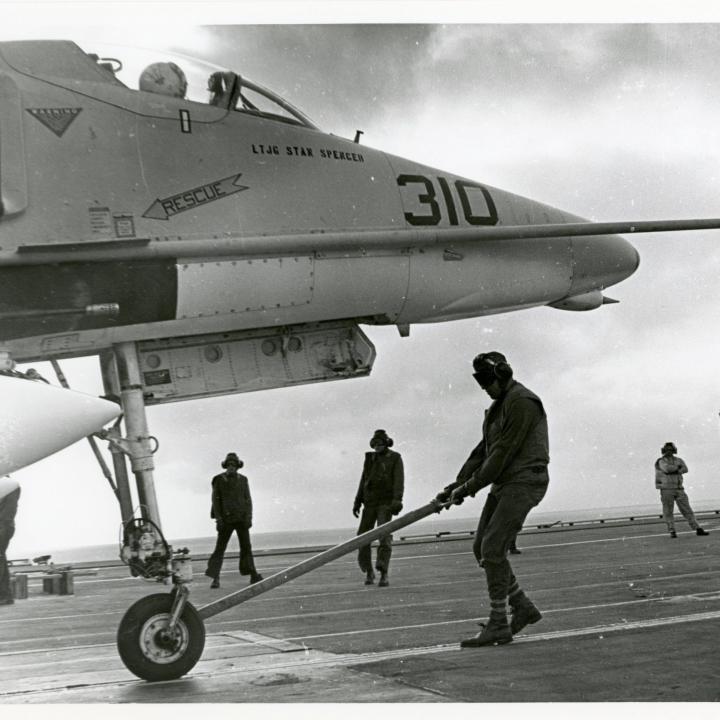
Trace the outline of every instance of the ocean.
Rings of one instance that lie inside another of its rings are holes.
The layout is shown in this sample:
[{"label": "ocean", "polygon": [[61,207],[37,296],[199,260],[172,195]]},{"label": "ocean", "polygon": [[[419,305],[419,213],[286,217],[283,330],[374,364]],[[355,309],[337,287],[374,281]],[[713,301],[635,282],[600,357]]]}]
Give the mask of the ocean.
[{"label": "ocean", "polygon": [[[294,530],[270,532],[255,531],[251,533],[253,548],[257,550],[332,545],[345,541],[356,534],[357,527],[308,530]],[[528,529],[535,525],[559,522],[573,522],[647,515],[661,515],[660,503],[652,505],[613,507],[598,509],[572,510],[545,512],[531,512],[525,524]],[[22,557],[32,557],[50,552],[54,563],[73,563],[118,560],[119,550],[117,543],[68,548],[45,549],[35,553],[24,553]],[[444,532],[461,532],[475,530],[478,517],[453,518],[438,516],[423,520],[394,534],[396,538]],[[180,538],[169,537],[168,541],[175,549],[188,547],[194,555],[210,554],[215,546],[215,535],[206,537]],[[700,503],[695,509],[696,513],[720,508],[720,501]],[[234,537],[227,548],[231,552],[237,551],[237,541]]]}]

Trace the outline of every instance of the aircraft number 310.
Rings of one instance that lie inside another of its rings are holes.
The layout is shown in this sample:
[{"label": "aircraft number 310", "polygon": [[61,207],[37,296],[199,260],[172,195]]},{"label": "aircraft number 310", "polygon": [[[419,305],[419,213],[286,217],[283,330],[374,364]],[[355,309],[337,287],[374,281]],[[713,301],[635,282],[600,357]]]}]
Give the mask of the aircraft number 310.
[{"label": "aircraft number 310", "polygon": [[[417,174],[402,174],[397,177],[397,184],[401,187],[413,187],[417,195],[417,201],[427,210],[421,214],[413,212],[405,212],[404,217],[409,224],[417,226],[434,226],[440,223],[446,211],[449,225],[459,225],[458,210],[448,179],[441,177],[436,178],[442,198],[442,206],[433,179]],[[499,219],[493,199],[486,188],[476,183],[458,179],[453,184],[465,221],[471,225],[495,225]],[[480,191],[484,199],[484,213],[478,215],[477,208],[473,208],[472,195],[477,203],[477,192],[471,191]]]}]

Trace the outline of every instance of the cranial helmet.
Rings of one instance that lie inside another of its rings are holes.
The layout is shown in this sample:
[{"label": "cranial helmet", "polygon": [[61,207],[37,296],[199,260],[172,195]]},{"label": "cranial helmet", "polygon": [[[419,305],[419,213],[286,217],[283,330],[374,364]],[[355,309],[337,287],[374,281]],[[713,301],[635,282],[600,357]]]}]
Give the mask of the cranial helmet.
[{"label": "cranial helmet", "polygon": [[138,86],[141,91],[150,92],[163,95],[180,98],[184,98],[188,85],[186,77],[182,69],[174,63],[170,62],[158,62],[150,65],[145,68],[140,76]]},{"label": "cranial helmet", "polygon": [[674,443],[670,442],[666,442],[663,446],[660,453],[664,454],[667,452],[675,453],[677,452],[677,448]]},{"label": "cranial helmet", "polygon": [[497,379],[502,386],[513,377],[513,371],[503,354],[495,351],[486,353],[482,353],[476,356],[473,361],[473,365],[474,371],[473,376],[476,380],[483,388],[488,387]]},{"label": "cranial helmet", "polygon": [[387,447],[392,447],[393,443],[393,439],[389,437],[384,429],[377,429],[374,434],[369,443],[371,448],[374,448],[376,445],[381,443]]},{"label": "cranial helmet", "polygon": [[222,468],[227,468],[228,464],[233,462],[237,465],[238,469],[242,468],[244,464],[242,460],[239,459],[237,454],[233,452],[228,453],[225,459],[221,464]]}]

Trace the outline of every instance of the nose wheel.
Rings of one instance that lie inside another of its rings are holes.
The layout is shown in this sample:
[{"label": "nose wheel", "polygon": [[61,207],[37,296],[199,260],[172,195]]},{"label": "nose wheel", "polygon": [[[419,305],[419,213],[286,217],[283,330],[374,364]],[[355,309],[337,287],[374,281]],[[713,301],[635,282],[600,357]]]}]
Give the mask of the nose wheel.
[{"label": "nose wheel", "polygon": [[150,681],[172,680],[183,676],[195,666],[203,651],[205,639],[205,630],[203,622],[192,604],[185,602],[177,621],[171,626],[174,594],[152,594],[140,599],[129,608],[121,620],[117,635],[117,646],[122,661],[131,672],[142,679]]}]

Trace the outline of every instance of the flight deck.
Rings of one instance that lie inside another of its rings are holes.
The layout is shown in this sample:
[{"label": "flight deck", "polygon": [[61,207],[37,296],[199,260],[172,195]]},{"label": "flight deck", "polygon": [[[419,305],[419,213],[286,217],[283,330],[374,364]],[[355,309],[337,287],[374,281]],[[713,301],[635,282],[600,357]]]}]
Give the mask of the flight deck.
[{"label": "flight deck", "polygon": [[[716,639],[720,634],[720,515],[698,512],[698,520],[712,534],[700,538],[680,520],[677,539],[671,539],[661,521],[600,522],[527,529],[517,539],[523,554],[510,557],[519,582],[543,613],[543,620],[523,630],[510,645],[460,650],[459,641],[478,632],[477,622],[486,620],[490,610],[483,576],[472,554],[470,533],[405,539],[394,545],[389,587],[365,586],[353,553],[205,621],[207,637],[204,654],[191,672],[178,680],[152,683],[137,679],[122,664],[115,645],[116,629],[128,605],[144,595],[167,591],[165,585],[129,578],[125,566],[99,566],[96,575],[77,575],[72,596],[44,595],[37,580],[30,579],[30,596],[0,610],[0,703],[353,703],[681,701],[720,701]],[[221,590],[210,590],[202,559],[195,561],[190,600],[197,608],[245,586],[248,579],[238,576],[235,557],[229,556],[223,568]],[[257,552],[256,563],[265,577],[293,565],[318,550]]]}]

